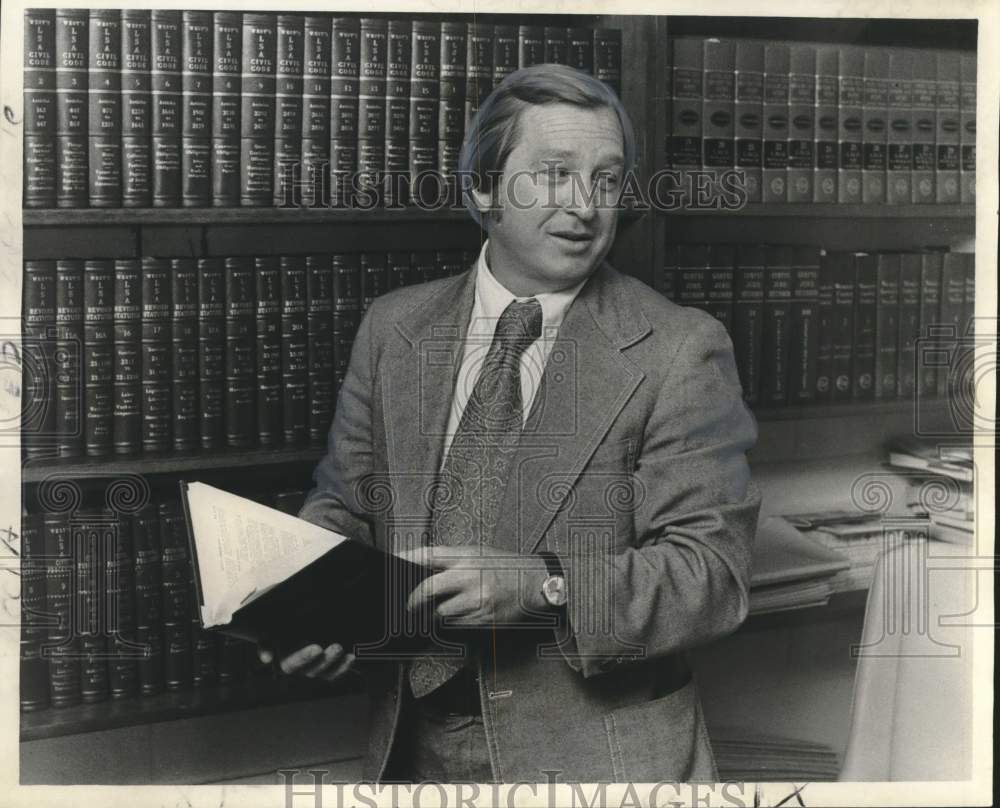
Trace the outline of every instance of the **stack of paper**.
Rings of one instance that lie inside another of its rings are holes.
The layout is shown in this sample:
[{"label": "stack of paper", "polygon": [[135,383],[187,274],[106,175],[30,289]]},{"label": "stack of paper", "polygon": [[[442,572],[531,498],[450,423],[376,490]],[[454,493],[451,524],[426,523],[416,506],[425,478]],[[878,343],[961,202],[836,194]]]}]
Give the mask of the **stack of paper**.
[{"label": "stack of paper", "polygon": [[712,732],[712,745],[721,781],[808,782],[837,780],[840,770],[840,761],[835,751],[827,745],[816,742],[759,733],[741,728],[721,727]]}]

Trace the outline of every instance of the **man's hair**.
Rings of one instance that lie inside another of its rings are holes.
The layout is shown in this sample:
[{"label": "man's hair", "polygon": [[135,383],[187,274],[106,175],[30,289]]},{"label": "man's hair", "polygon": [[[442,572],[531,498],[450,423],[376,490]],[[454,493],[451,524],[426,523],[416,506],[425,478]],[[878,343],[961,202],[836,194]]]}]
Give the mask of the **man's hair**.
[{"label": "man's hair", "polygon": [[629,117],[616,93],[603,82],[574,68],[555,64],[540,64],[520,69],[508,75],[492,92],[483,103],[471,123],[460,152],[458,169],[464,185],[463,196],[466,207],[479,225],[486,226],[470,192],[470,186],[488,194],[492,200],[495,191],[493,183],[503,169],[520,136],[519,122],[522,114],[528,106],[564,103],[587,109],[608,108],[614,113],[621,126],[626,172],[634,166],[636,154],[635,132]]}]

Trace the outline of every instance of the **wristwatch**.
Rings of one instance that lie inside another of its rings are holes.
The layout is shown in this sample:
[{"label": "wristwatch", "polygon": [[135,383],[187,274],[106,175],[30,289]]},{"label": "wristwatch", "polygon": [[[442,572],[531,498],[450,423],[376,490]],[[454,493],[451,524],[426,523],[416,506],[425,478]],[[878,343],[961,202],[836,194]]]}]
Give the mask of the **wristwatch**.
[{"label": "wristwatch", "polygon": [[538,554],[544,559],[548,573],[542,584],[541,593],[546,602],[553,607],[562,607],[566,605],[568,597],[564,572],[558,556],[550,552],[544,551]]}]

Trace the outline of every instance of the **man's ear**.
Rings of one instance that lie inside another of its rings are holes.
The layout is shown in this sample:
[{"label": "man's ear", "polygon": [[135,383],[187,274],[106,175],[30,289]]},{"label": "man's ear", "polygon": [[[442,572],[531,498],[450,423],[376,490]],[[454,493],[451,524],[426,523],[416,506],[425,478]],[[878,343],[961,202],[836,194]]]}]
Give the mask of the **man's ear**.
[{"label": "man's ear", "polygon": [[489,218],[493,209],[492,193],[481,189],[477,188],[475,189],[470,189],[470,193],[476,208],[484,219]]}]

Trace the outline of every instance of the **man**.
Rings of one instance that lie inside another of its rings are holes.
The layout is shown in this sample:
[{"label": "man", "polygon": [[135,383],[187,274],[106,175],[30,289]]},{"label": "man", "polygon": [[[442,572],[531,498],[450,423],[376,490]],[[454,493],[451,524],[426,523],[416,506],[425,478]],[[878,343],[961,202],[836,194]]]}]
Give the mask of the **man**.
[{"label": "man", "polygon": [[[729,339],[720,323],[700,311],[679,307],[604,262],[617,230],[613,203],[636,153],[631,125],[617,98],[601,82],[569,68],[543,64],[510,74],[485,102],[466,138],[461,164],[476,180],[466,200],[488,236],[475,266],[463,275],[397,291],[375,300],[360,327],[328,442],[302,517],[431,566],[434,571],[410,596],[410,608],[432,605],[442,626],[436,645],[404,664],[362,664],[373,707],[365,779],[464,781],[648,781],[714,779],[715,769],[695,688],[681,651],[735,629],[747,614],[750,550],[760,502],[744,457],[756,438],[754,421],[742,402]],[[336,646],[304,648],[280,661],[284,671],[333,680],[355,665],[355,655]]]}]

